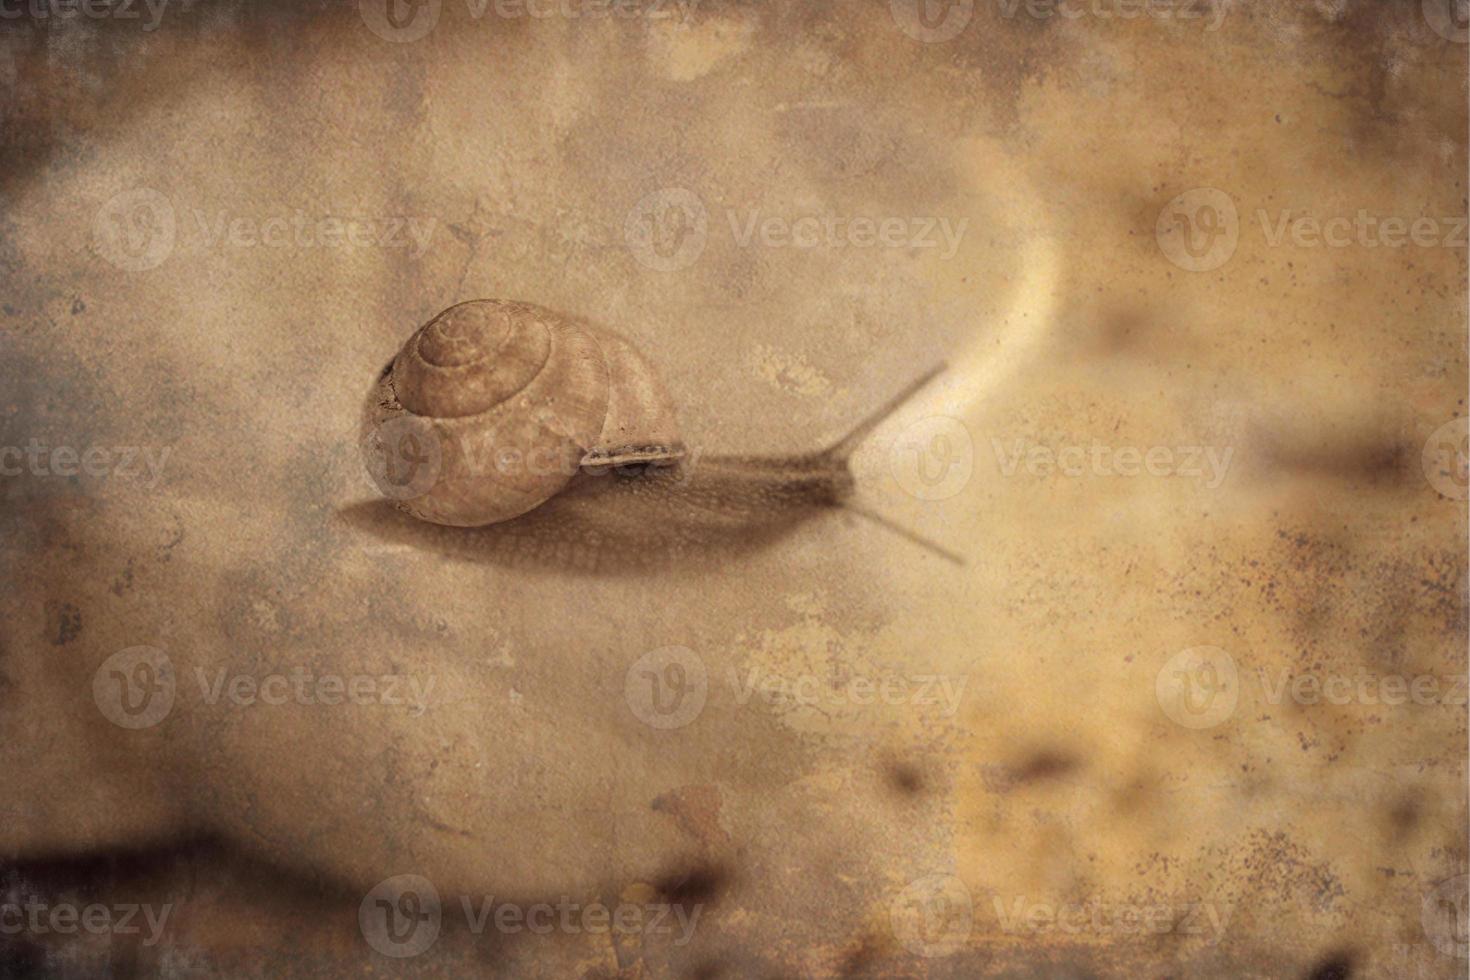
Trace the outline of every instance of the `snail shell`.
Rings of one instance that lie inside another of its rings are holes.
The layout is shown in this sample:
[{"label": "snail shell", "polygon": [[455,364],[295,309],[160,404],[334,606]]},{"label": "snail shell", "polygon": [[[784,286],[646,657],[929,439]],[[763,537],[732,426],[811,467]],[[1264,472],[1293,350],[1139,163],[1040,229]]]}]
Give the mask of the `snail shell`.
[{"label": "snail shell", "polygon": [[443,525],[478,526],[508,520],[530,511],[561,491],[580,471],[629,466],[672,465],[685,454],[671,401],[652,367],[625,339],[583,320],[528,303],[485,299],[462,303],[443,311],[414,333],[378,379],[365,413],[363,444],[367,466],[380,490],[403,510],[423,520]]}]

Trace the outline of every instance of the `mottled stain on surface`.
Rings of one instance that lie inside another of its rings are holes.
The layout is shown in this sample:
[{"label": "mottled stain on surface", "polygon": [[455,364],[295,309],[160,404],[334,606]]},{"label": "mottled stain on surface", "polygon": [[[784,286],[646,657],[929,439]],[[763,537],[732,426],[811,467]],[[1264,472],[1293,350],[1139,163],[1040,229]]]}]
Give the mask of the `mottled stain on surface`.
[{"label": "mottled stain on surface", "polygon": [[1305,976],[1305,980],[1349,980],[1353,975],[1354,956],[1350,953],[1344,952],[1336,952],[1327,955],[1309,970]]},{"label": "mottled stain on surface", "polygon": [[81,610],[71,602],[56,600],[48,600],[46,605],[47,621],[47,634],[52,645],[57,646],[64,646],[76,640],[82,632],[83,626]]},{"label": "mottled stain on surface", "polygon": [[687,832],[696,840],[707,845],[728,843],[730,839],[728,832],[721,826],[720,817],[722,802],[722,792],[717,785],[696,785],[681,788],[656,798],[651,805],[656,810],[671,813],[676,817]]}]

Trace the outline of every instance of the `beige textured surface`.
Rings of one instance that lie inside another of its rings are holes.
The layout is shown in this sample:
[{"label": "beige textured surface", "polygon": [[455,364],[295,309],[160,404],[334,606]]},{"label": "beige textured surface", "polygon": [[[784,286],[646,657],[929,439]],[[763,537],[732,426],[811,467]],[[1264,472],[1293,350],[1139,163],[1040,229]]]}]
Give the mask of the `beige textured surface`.
[{"label": "beige textured surface", "polygon": [[[1428,479],[1420,452],[1466,402],[1466,44],[1438,34],[1420,2],[1234,3],[1205,18],[1036,16],[1004,2],[977,2],[954,38],[916,27],[904,2],[703,3],[618,17],[508,16],[447,0],[431,33],[407,44],[383,40],[360,9],[167,9],[157,31],[117,19],[0,23],[0,86],[4,101],[0,445],[149,448],[162,468],[145,476],[6,475],[0,658],[0,851],[23,861],[6,879],[108,901],[174,904],[161,943],[0,935],[47,949],[45,969],[191,976],[392,973],[576,976],[1460,976],[1434,889],[1467,870],[1465,482]],[[632,338],[666,376],[691,446],[714,455],[816,450],[939,359],[952,368],[854,459],[864,504],[967,557],[961,568],[842,511],[747,513],[720,527],[628,518],[656,496],[568,508],[581,529],[563,544],[549,525],[468,537],[385,520],[357,456],[357,415],[371,380],[411,329],[450,303],[478,296],[519,297],[604,322]],[[642,902],[660,891],[703,910],[691,943],[660,935],[474,935],[459,899]],[[198,678],[240,674],[398,675],[428,687],[427,706],[209,703]],[[367,889],[398,873],[426,876],[445,902],[443,934],[423,955],[389,961],[366,943],[356,915]],[[107,658],[140,644],[167,653],[176,695],[167,717],[136,732],[111,723],[93,693]],[[1236,708],[1207,728],[1182,726],[1168,687],[1181,650],[1219,647],[1236,670]],[[703,710],[678,729],[641,722],[643,656],[684,647],[706,668]],[[1434,221],[1434,245],[1306,245],[1279,221],[1358,214]],[[759,225],[808,217],[902,219],[906,245],[794,246]],[[972,440],[969,481],[941,501],[909,494],[942,458],[917,418],[938,413]],[[1209,245],[1201,187],[1220,190],[1238,211],[1233,254],[1178,250],[1170,201]],[[358,241],[265,244],[268,220],[353,218]],[[1387,676],[1440,682],[1433,703],[1371,703]],[[1344,704],[1273,695],[1299,676],[1353,684]],[[1047,452],[1099,445],[1110,455],[1074,476],[1042,465]],[[1118,476],[1116,450],[1170,447],[1153,475]],[[118,866],[34,862],[115,847],[144,853]],[[704,232],[672,223],[692,193],[708,216]],[[1172,930],[1128,925],[1158,909]]]}]

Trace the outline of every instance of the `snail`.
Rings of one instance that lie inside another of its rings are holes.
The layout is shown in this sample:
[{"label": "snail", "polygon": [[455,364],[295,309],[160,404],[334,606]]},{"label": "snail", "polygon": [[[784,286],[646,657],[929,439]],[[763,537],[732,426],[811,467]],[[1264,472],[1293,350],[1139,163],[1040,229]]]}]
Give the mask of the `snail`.
[{"label": "snail", "polygon": [[706,549],[717,540],[751,542],[807,513],[837,506],[870,518],[955,561],[957,557],[853,504],[849,458],[857,443],[942,367],[929,372],[827,449],[800,455],[697,457],[682,442],[670,396],[649,362],[626,340],[598,325],[527,302],[482,299],[451,306],[414,332],[376,380],[364,414],[362,444],[366,466],[378,488],[399,510],[430,524],[479,530],[451,545],[457,551],[468,543],[517,554],[545,546],[560,554],[584,554],[589,543],[644,555]]},{"label": "snail", "polygon": [[685,455],[670,399],[652,367],[626,340],[589,323],[530,303],[478,299],[448,308],[415,332],[379,378],[369,405],[365,436],[369,469],[382,491],[408,513],[434,524],[480,526],[513,519],[551,499],[582,469],[671,465]]}]

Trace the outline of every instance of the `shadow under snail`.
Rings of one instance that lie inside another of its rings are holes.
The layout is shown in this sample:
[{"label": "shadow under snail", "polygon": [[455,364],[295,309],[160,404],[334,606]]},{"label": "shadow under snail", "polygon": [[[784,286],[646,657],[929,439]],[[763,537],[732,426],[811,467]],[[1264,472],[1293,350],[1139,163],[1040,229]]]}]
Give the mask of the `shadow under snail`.
[{"label": "shadow under snail", "polygon": [[[833,446],[815,453],[780,456],[692,456],[679,435],[673,404],[655,370],[628,341],[585,320],[525,302],[484,299],[451,306],[417,330],[379,376],[364,411],[362,441],[365,463],[380,492],[398,509],[429,524],[480,530],[475,541],[492,551],[525,551],[537,543],[567,553],[599,547],[664,551],[707,550],[721,542],[749,544],[816,511],[837,507],[868,517],[955,562],[958,557],[854,504],[849,456],[863,438],[942,368],[925,374]],[[462,551],[467,542],[411,531],[399,524],[388,530]]]}]

